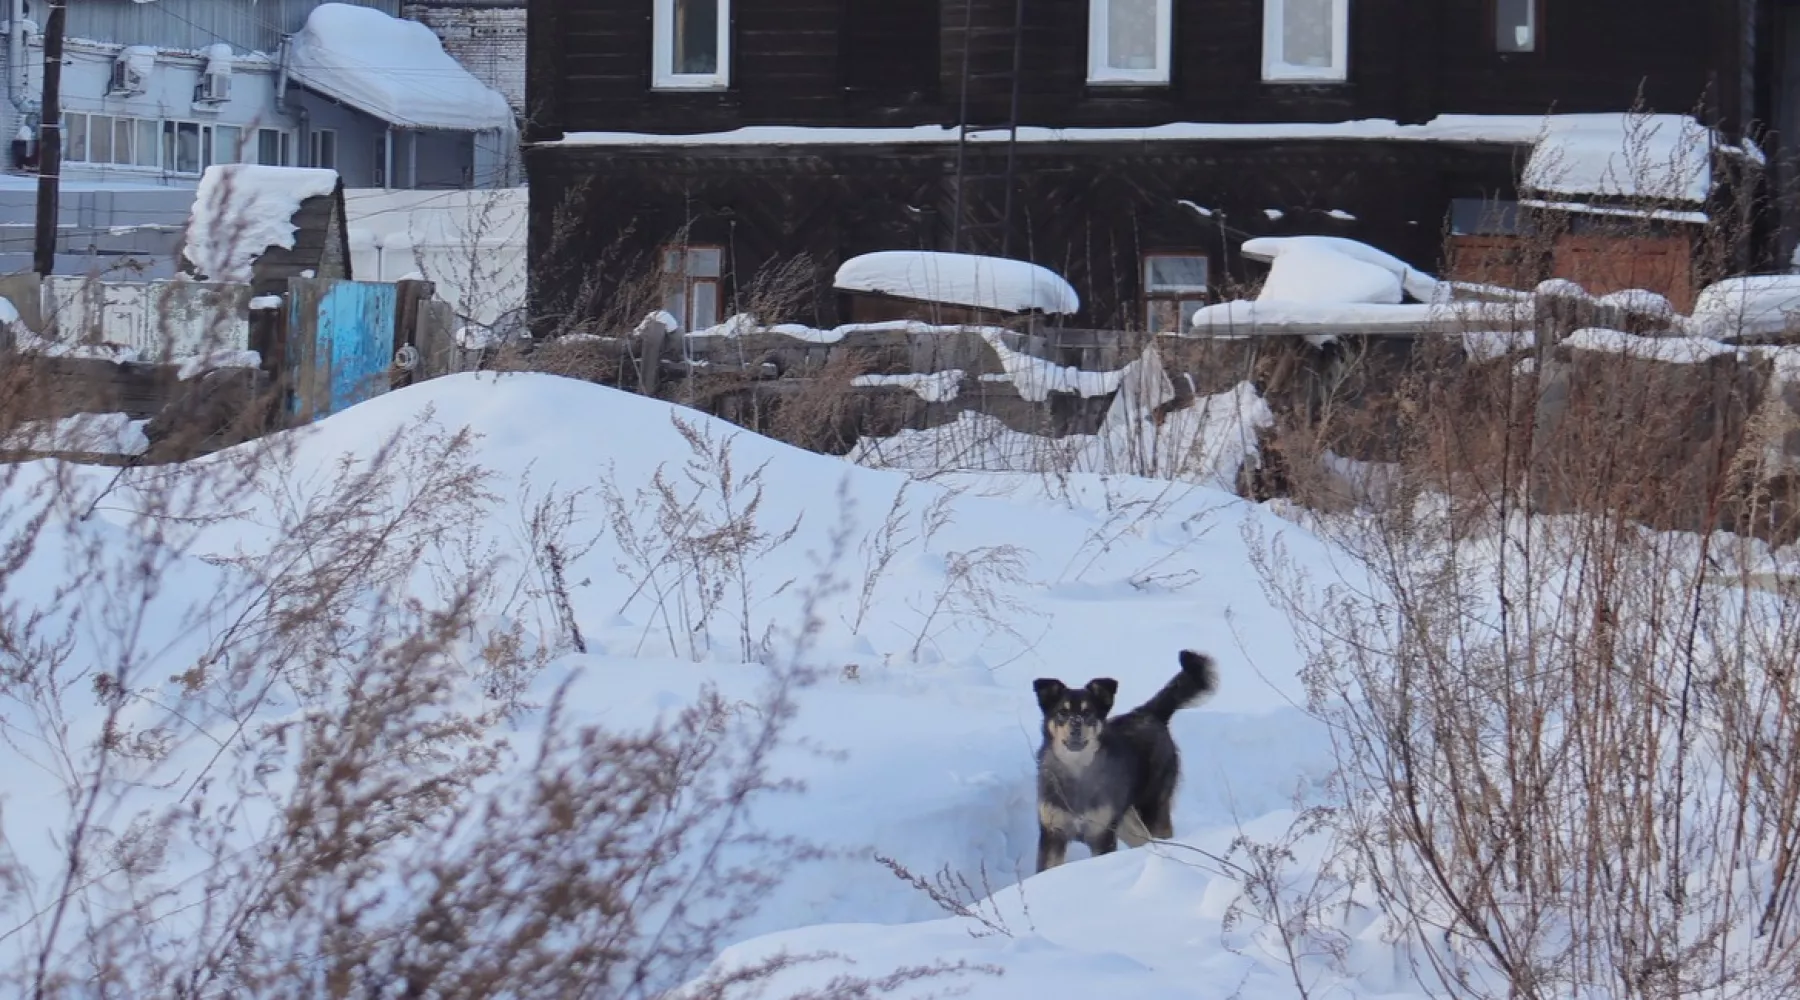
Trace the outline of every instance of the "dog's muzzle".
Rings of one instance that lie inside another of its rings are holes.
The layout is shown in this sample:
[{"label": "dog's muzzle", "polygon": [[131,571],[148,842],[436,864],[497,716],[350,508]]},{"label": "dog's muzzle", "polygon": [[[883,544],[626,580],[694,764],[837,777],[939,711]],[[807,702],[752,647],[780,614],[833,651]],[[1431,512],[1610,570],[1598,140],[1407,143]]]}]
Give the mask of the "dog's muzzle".
[{"label": "dog's muzzle", "polygon": [[1089,736],[1082,726],[1075,724],[1070,727],[1063,742],[1066,749],[1072,752],[1080,752],[1086,749],[1089,742]]}]

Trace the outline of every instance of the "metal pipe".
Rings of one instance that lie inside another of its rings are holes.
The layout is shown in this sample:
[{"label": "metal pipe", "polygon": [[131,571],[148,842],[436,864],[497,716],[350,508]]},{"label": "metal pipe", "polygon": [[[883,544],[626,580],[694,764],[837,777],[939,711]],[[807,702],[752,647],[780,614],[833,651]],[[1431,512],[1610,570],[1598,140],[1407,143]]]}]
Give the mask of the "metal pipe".
[{"label": "metal pipe", "polygon": [[26,109],[29,98],[28,68],[25,63],[26,41],[24,26],[25,0],[10,0],[8,26],[7,94],[14,107],[21,111]]}]

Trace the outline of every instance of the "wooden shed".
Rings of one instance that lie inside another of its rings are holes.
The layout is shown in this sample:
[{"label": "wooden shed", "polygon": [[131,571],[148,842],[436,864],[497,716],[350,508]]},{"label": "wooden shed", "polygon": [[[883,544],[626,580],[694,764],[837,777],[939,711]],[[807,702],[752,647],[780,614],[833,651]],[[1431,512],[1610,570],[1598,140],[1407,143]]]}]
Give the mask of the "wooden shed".
[{"label": "wooden shed", "polygon": [[182,272],[208,280],[249,283],[255,296],[284,295],[292,278],[353,279],[343,184],[336,171],[243,164],[211,166],[203,176],[180,248]]}]

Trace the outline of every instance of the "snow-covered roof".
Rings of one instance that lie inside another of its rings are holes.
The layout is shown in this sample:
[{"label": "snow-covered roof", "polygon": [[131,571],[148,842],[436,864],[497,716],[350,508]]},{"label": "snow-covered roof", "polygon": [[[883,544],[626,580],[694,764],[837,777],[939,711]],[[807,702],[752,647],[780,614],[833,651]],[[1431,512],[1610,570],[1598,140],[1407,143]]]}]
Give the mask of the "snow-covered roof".
[{"label": "snow-covered roof", "polygon": [[[1761,155],[1752,144],[1729,145],[1689,116],[1623,113],[1544,115],[1442,115],[1422,124],[1401,124],[1388,118],[1335,122],[1210,123],[1180,122],[1148,127],[1055,128],[1032,126],[1018,128],[1019,142],[1098,142],[1328,140],[1383,140],[1526,145],[1534,148],[1526,179],[1538,190],[1600,196],[1655,196],[1702,202],[1711,183],[1710,158],[1713,148],[1757,158]],[[859,128],[790,126],[748,126],[730,131],[681,135],[622,132],[573,132],[550,144],[577,146],[899,144],[954,142],[958,132],[952,126],[928,126]],[[1007,132],[972,133],[973,142],[1005,142]]]},{"label": "snow-covered roof", "polygon": [[1080,311],[1080,297],[1066,280],[1046,268],[1028,262],[995,257],[930,251],[882,251],[847,259],[837,272],[833,283],[841,290],[887,294],[912,299],[1006,312],[1037,311],[1066,316]]},{"label": "snow-covered roof", "polygon": [[391,17],[375,9],[327,2],[312,10],[303,29],[291,39],[288,60],[289,77],[298,84],[392,124],[406,128],[458,131],[485,131],[512,127],[513,114],[504,97],[477,79],[445,52],[437,36],[422,23]]},{"label": "snow-covered roof", "polygon": [[1697,203],[1705,201],[1711,189],[1714,133],[1687,115],[1656,114],[1572,114],[1550,116],[1542,122],[1542,134],[1525,166],[1522,179],[1525,187],[1539,191],[1627,198],[1646,198]]},{"label": "snow-covered roof", "polygon": [[335,170],[232,164],[209,166],[200,179],[181,252],[201,277],[216,281],[248,282],[252,277],[252,265],[269,247],[293,248],[297,229],[292,219],[305,199],[333,194],[339,179]]}]

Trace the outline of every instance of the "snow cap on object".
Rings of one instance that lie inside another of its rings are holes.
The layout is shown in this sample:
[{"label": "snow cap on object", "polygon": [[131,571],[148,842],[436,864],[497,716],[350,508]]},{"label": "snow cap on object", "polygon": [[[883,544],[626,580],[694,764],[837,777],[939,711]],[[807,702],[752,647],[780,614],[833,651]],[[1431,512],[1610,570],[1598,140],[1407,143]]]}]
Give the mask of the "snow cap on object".
[{"label": "snow cap on object", "polygon": [[1778,334],[1800,326],[1800,275],[1755,275],[1725,279],[1705,287],[1697,296],[1689,325],[1696,334],[1716,338]]},{"label": "snow cap on object", "polygon": [[332,195],[338,184],[338,174],[332,170],[240,164],[208,166],[198,185],[181,254],[203,278],[215,281],[249,282],[253,263],[270,247],[293,248],[297,231],[292,219],[306,198]]},{"label": "snow cap on object", "polygon": [[1005,312],[1037,311],[1058,316],[1079,312],[1080,298],[1070,284],[1050,269],[1028,262],[1003,258],[932,251],[883,251],[850,258],[838,269],[833,283],[839,290],[885,294],[917,300]]},{"label": "snow cap on object", "polygon": [[1274,257],[1270,271],[1258,296],[1258,301],[1399,304],[1404,298],[1400,276],[1391,270],[1365,261],[1320,244],[1302,244],[1285,248]]},{"label": "snow cap on object", "polygon": [[230,75],[234,60],[234,54],[230,44],[219,42],[208,46],[205,51],[207,63],[204,71],[208,74]]},{"label": "snow cap on object", "polygon": [[288,69],[291,78],[303,86],[390,123],[410,128],[456,131],[485,131],[513,127],[513,112],[503,96],[478,80],[444,50],[436,34],[423,24],[390,16],[378,10],[340,3],[324,3],[315,8],[290,43]]},{"label": "snow cap on object", "polygon": [[[1288,237],[1260,237],[1245,241],[1240,248],[1241,254],[1249,259],[1273,262],[1283,254],[1304,248],[1325,249],[1390,271],[1398,278],[1405,293],[1420,302],[1434,302],[1439,297],[1441,282],[1433,276],[1420,271],[1396,257],[1365,243],[1341,237],[1308,235]],[[1374,299],[1340,300],[1341,301],[1382,301]]]}]

